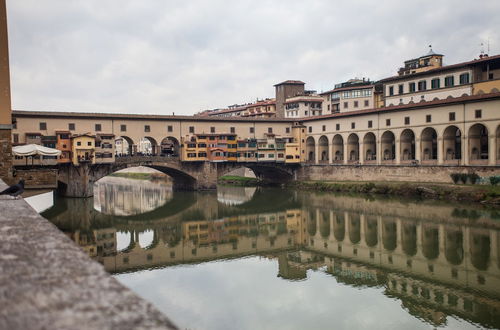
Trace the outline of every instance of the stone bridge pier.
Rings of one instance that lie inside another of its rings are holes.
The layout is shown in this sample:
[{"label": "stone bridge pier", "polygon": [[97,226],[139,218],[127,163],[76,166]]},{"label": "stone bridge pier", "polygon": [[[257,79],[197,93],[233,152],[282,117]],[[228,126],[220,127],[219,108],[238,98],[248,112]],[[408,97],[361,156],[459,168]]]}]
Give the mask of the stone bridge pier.
[{"label": "stone bridge pier", "polygon": [[175,158],[155,157],[126,157],[117,159],[115,163],[109,164],[81,164],[77,166],[70,164],[60,165],[58,176],[58,191],[61,195],[69,197],[88,197],[93,196],[93,186],[99,179],[119,170],[129,167],[142,166],[153,168],[170,176],[173,180],[173,191],[186,190],[210,190],[216,188],[218,178],[234,170],[244,167],[252,169],[258,178],[266,182],[279,184],[294,180],[296,176],[295,172],[299,166],[271,163],[238,163],[188,162],[182,162]]}]

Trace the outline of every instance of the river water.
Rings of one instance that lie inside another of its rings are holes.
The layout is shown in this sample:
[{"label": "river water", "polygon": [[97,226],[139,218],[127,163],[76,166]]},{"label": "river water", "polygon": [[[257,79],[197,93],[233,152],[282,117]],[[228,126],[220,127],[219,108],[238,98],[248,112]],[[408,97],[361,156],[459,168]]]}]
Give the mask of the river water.
[{"label": "river water", "polygon": [[169,184],[120,178],[105,178],[96,185],[94,199],[56,199],[54,206],[42,214],[73,239],[119,281],[155,305],[183,329],[424,329],[439,327],[451,329],[500,328],[500,213],[479,207],[429,201],[305,192],[270,188],[219,187],[218,192],[172,192]]}]

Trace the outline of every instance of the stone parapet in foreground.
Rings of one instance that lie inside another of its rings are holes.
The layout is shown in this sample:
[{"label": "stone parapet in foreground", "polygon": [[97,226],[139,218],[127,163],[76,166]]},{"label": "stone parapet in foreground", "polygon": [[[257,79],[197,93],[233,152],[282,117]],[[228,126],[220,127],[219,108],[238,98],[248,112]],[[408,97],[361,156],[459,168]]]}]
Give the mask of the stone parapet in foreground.
[{"label": "stone parapet in foreground", "polygon": [[[103,267],[89,258],[86,254],[52,224],[37,213],[22,199],[16,200],[9,196],[0,196],[0,329],[178,329],[171,321],[150,304],[122,285],[105,271]],[[0,191],[7,187],[0,179]]]}]

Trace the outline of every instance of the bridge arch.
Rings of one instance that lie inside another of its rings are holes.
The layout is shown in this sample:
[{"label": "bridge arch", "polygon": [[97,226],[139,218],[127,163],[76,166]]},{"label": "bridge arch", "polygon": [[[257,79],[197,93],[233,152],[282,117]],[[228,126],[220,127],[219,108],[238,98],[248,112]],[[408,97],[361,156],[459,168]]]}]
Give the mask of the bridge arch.
[{"label": "bridge arch", "polygon": [[415,136],[414,132],[410,129],[405,129],[401,134],[400,142],[401,156],[401,160],[404,161],[414,160],[415,158]]},{"label": "bridge arch", "polygon": [[320,162],[328,162],[329,158],[328,151],[329,153],[329,142],[327,137],[323,135],[323,136],[320,137],[318,142],[319,148],[319,156]]},{"label": "bridge arch", "polygon": [[359,160],[359,138],[357,134],[353,133],[352,133],[348,136],[347,143],[347,155],[348,159],[350,162],[354,162]]},{"label": "bridge arch", "polygon": [[451,160],[460,160],[462,157],[462,136],[461,132],[459,128],[453,125],[446,127],[443,133],[444,153],[444,159],[448,161]]},{"label": "bridge arch", "polygon": [[141,140],[141,144],[139,149],[141,149],[142,145],[146,140],[148,144],[149,142],[148,150],[146,150],[146,152],[143,150],[140,151],[144,152],[149,155],[153,155],[153,156],[158,154],[160,149],[158,143],[155,138],[154,138],[150,136],[144,136]]},{"label": "bridge arch", "polygon": [[428,161],[437,160],[438,156],[437,140],[437,134],[435,129],[431,127],[427,127],[422,131],[421,136],[421,157],[422,161]]},{"label": "bridge arch", "polygon": [[489,160],[488,130],[486,126],[482,124],[476,124],[470,127],[468,136],[469,138],[469,158],[472,163],[479,162],[482,160]]},{"label": "bridge arch", "polygon": [[332,141],[333,149],[333,158],[334,162],[339,162],[343,161],[344,157],[343,152],[344,145],[344,141],[343,137],[339,134],[336,134],[333,139]]},{"label": "bridge arch", "polygon": [[308,162],[314,163],[316,158],[315,151],[315,141],[313,137],[311,136],[309,136],[306,140],[306,158]]},{"label": "bridge arch", "polygon": [[381,142],[382,160],[385,161],[393,161],[395,158],[395,137],[393,132],[391,131],[386,131],[382,134],[381,138]]},{"label": "bridge arch", "polygon": [[133,140],[129,137],[124,135],[121,135],[115,138],[115,151],[116,155],[121,156],[129,156],[134,155],[137,149],[137,147]]},{"label": "bridge arch", "polygon": [[370,132],[366,133],[363,139],[364,156],[364,160],[369,161],[376,160],[377,149],[376,146],[376,138],[374,133]]},{"label": "bridge arch", "polygon": [[163,156],[171,156],[175,157],[179,156],[180,152],[180,144],[177,138],[170,136],[166,136],[168,137],[163,138],[161,142],[160,149],[160,154]]}]

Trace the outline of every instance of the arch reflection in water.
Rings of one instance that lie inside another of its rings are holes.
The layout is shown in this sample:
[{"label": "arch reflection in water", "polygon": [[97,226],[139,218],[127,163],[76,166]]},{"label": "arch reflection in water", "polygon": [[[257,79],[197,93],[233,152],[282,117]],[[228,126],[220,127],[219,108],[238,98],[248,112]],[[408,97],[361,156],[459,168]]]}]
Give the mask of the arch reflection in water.
[{"label": "arch reflection in water", "polygon": [[234,205],[240,205],[250,201],[253,197],[258,187],[249,187],[227,186],[219,186],[217,189],[217,199],[220,203],[231,206]]},{"label": "arch reflection in water", "polygon": [[108,215],[127,216],[145,213],[158,208],[163,205],[171,199],[173,195],[171,182],[164,180],[157,180],[153,181],[147,180],[137,180],[120,177],[109,176],[97,181],[94,185],[94,209],[100,212]]},{"label": "arch reflection in water", "polygon": [[[500,223],[492,219],[493,214],[481,209],[457,210],[453,205],[391,200],[372,200],[344,196],[259,189],[250,198],[245,190],[236,189],[224,194],[222,202],[218,194],[210,193],[195,194],[195,201],[178,212],[155,218],[127,220],[119,217],[90,217],[83,221],[80,215],[70,216],[74,210],[82,212],[81,207],[67,207],[67,213],[56,217],[55,223],[72,237],[91,255],[101,262],[110,273],[132,272],[139,269],[160,268],[172,265],[187,264],[191,265],[213,260],[255,255],[276,260],[279,266],[277,275],[283,280],[302,281],[309,280],[309,271],[322,272],[333,275],[338,283],[359,288],[369,287],[380,288],[387,297],[400,300],[402,308],[417,319],[435,326],[446,325],[451,315],[471,323],[489,327],[500,327],[500,239]],[[117,251],[115,236],[123,236],[128,241],[123,251]],[[266,211],[262,211],[262,201],[270,201]],[[223,203],[228,200],[244,203]],[[63,224],[73,218],[73,224]],[[141,239],[149,236],[147,242]]]}]

